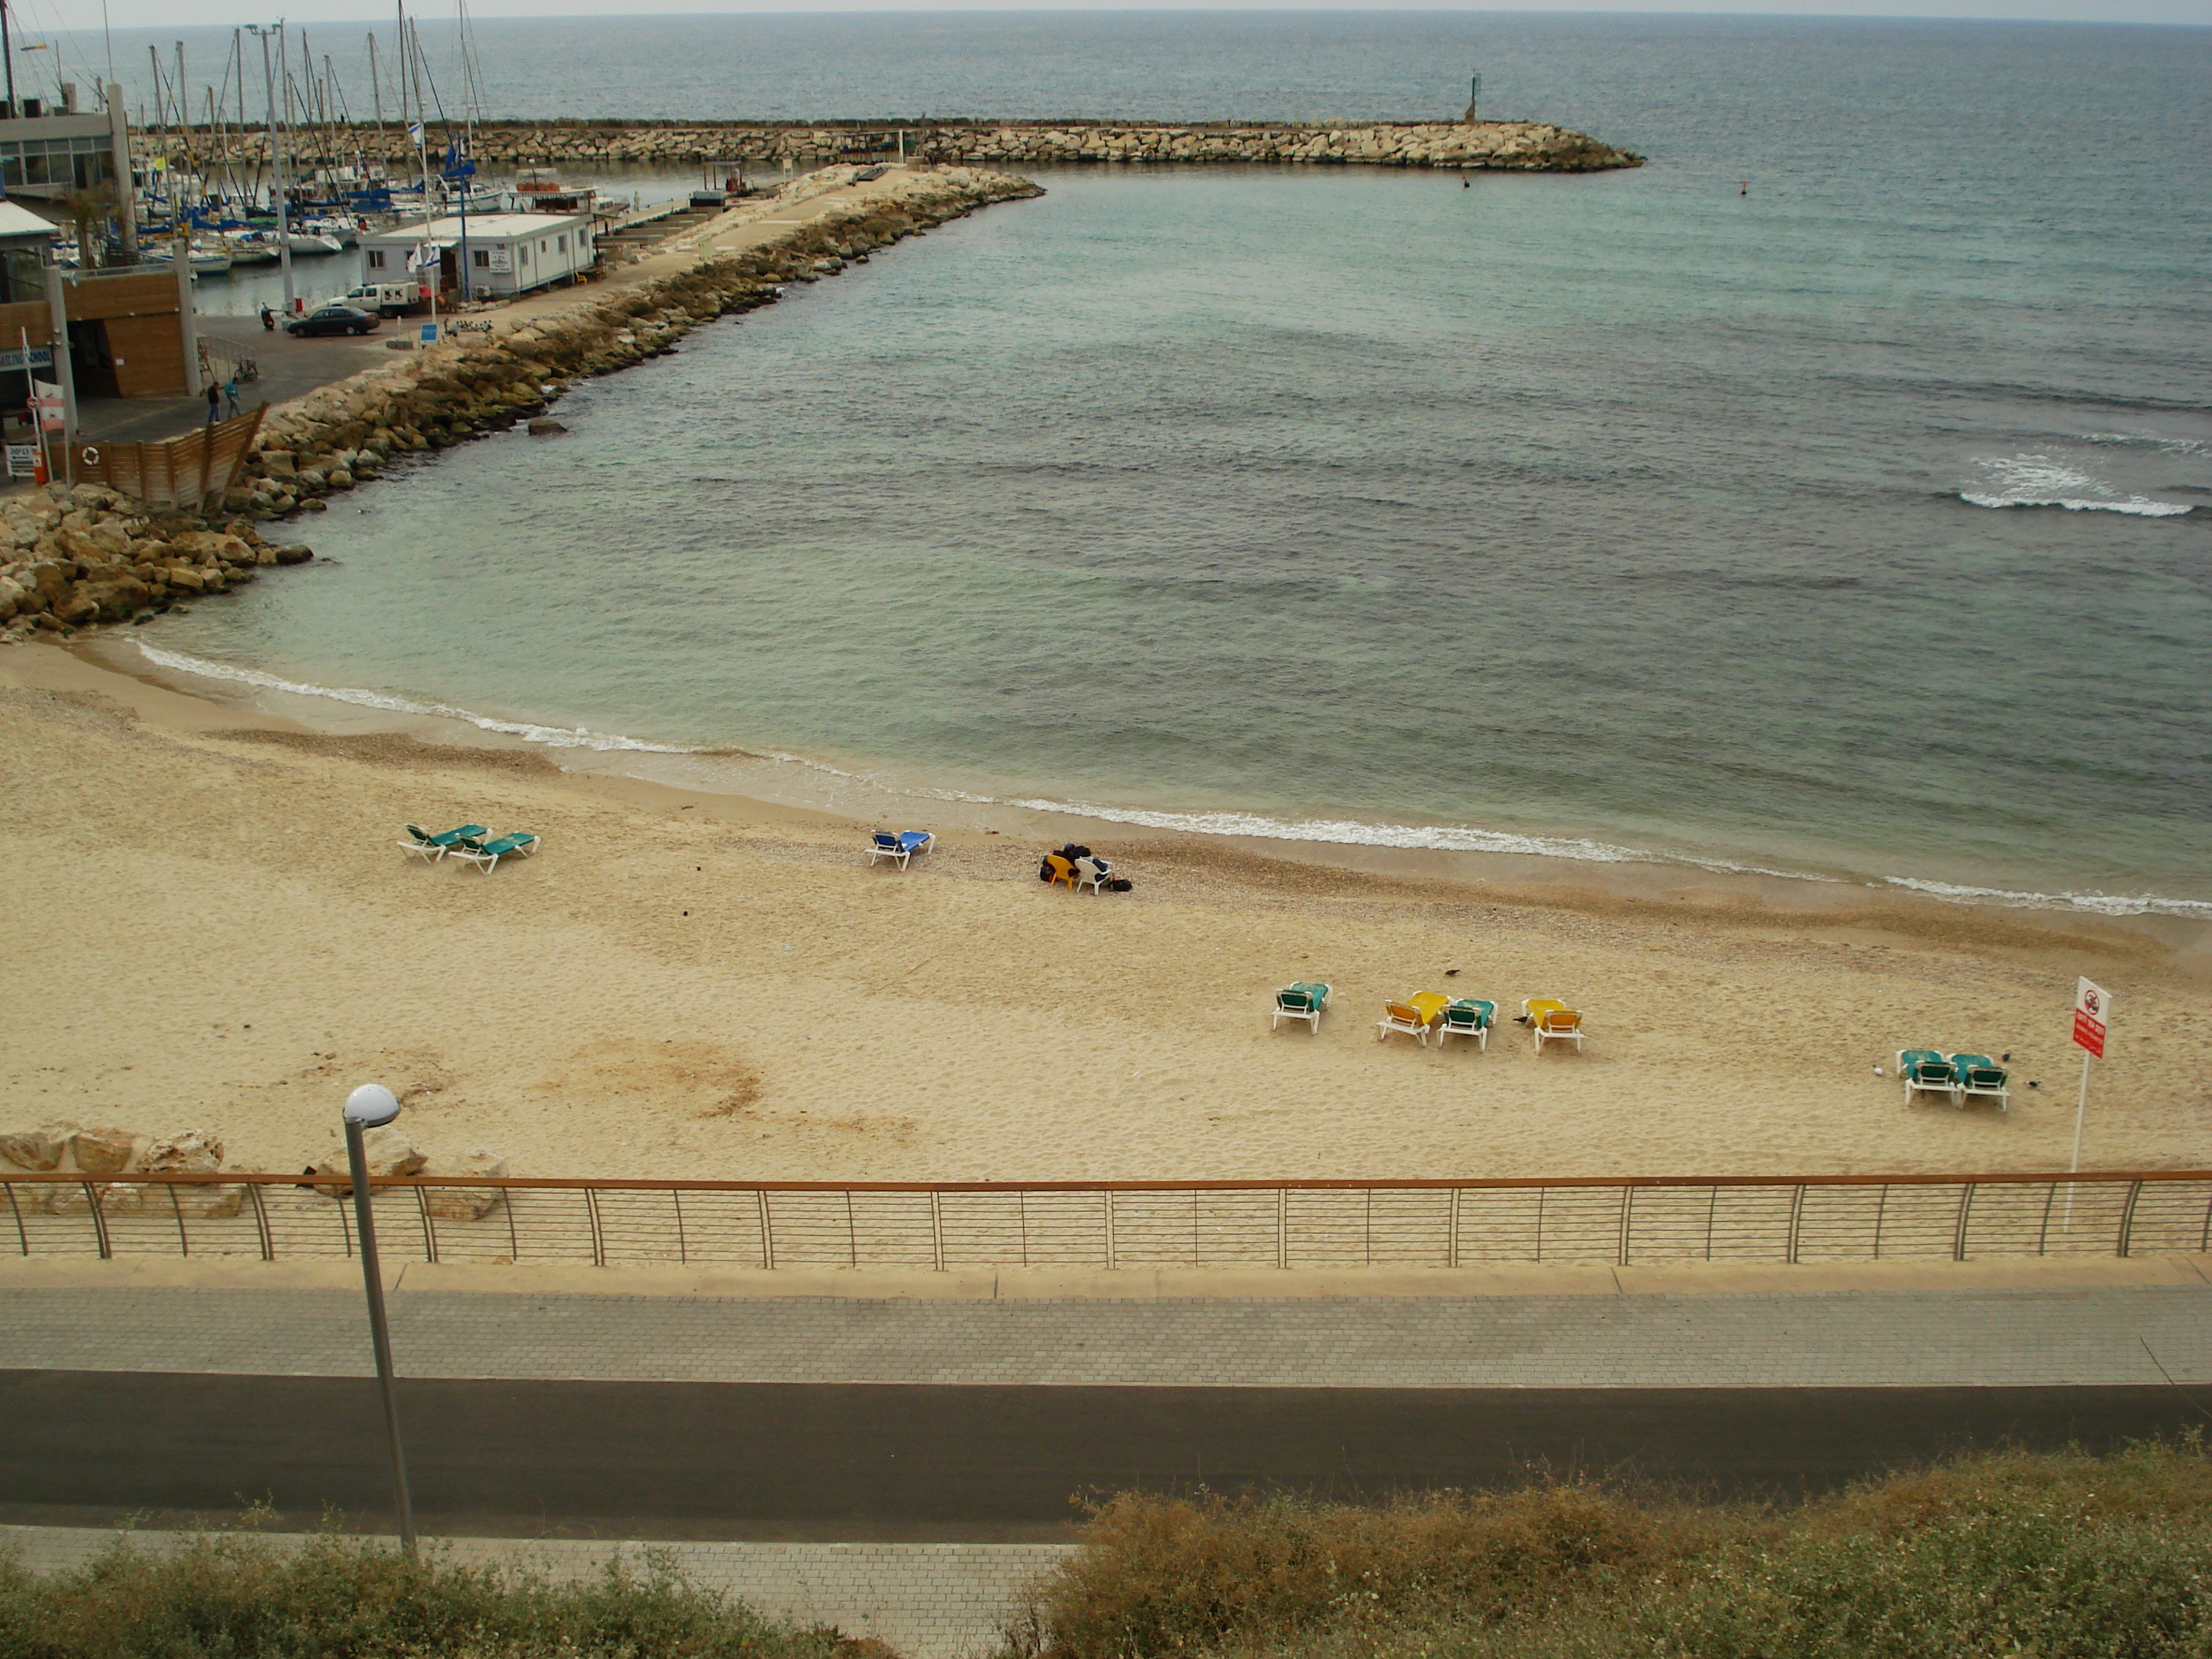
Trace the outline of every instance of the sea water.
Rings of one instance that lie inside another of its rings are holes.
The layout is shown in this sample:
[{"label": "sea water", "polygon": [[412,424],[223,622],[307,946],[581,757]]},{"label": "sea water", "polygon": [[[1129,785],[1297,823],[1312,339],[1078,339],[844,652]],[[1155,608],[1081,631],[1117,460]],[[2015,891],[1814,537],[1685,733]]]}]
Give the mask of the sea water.
[{"label": "sea water", "polygon": [[[916,822],[947,798],[1065,804],[1124,821],[1316,840],[1680,860],[2095,908],[2212,915],[2212,441],[2207,100],[2212,30],[1697,19],[1303,15],[661,21],[726,42],[736,91],[684,93],[686,112],[775,113],[766,70],[812,46],[855,73],[799,82],[813,114],[931,109],[1267,117],[1415,112],[1440,64],[1478,60],[1510,105],[1648,152],[1645,169],[1580,178],[1304,169],[1074,169],[1039,173],[1049,194],[948,226],[563,401],[568,437],[475,443],[346,498],[301,530],[330,560],[134,634],[158,665],[453,711],[556,743],[622,750],[741,750],[908,798]],[[540,47],[606,24],[501,25],[537,110],[567,96],[653,114],[648,78],[609,45],[598,82],[559,82]]]}]

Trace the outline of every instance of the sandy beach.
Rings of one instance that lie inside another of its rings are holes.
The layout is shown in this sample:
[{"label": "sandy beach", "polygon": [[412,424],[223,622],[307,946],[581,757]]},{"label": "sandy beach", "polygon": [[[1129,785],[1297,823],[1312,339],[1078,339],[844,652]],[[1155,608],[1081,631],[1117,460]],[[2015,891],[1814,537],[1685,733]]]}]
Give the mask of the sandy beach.
[{"label": "sandy beach", "polygon": [[[2065,1038],[2075,975],[2100,978],[2120,1012],[2092,1106],[2085,1164],[2095,1168],[2202,1166],[2212,1118],[2203,931],[1732,887],[1641,866],[1526,880],[1468,880],[1469,862],[1354,868],[1314,848],[1270,858],[1228,842],[1127,835],[1007,815],[1000,833],[950,833],[908,872],[866,866],[862,824],[602,775],[567,774],[526,747],[440,746],[404,732],[327,733],[141,682],[54,645],[0,652],[1,842],[16,901],[0,1037],[9,1129],[52,1119],[220,1133],[234,1167],[292,1170],[328,1150],[345,1091],[374,1079],[403,1093],[410,1134],[433,1157],[489,1147],[520,1175],[915,1179],[1449,1176],[2042,1170],[2066,1166],[2079,1067]],[[1558,995],[1586,1012],[1588,1049],[1535,1054],[1510,1024],[1486,1054],[1374,1041],[1382,1000],[1428,988],[1498,1000]],[[2014,1054],[2012,1111],[1905,1104],[1875,1064],[1919,1043]],[[491,874],[410,858],[394,844],[404,822],[538,830],[545,852]],[[1134,893],[1103,898],[1047,890],[1034,876],[1040,848],[1063,831],[1092,842],[1137,880]],[[1267,1030],[1272,990],[1299,978],[1336,988],[1322,1030]]]}]

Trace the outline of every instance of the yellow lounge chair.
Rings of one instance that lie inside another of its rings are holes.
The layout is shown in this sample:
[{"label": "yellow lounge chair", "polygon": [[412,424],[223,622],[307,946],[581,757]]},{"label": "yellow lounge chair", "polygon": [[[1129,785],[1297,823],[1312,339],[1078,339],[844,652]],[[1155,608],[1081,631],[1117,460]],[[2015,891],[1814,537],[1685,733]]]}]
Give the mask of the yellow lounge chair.
[{"label": "yellow lounge chair", "polygon": [[1554,999],[1532,999],[1522,1001],[1523,1015],[1528,1023],[1538,1053],[1541,1052],[1547,1042],[1571,1042],[1579,1054],[1583,1038],[1581,1013]]},{"label": "yellow lounge chair", "polygon": [[1451,1000],[1440,992],[1423,992],[1404,1000],[1386,1003],[1386,1018],[1377,1024],[1377,1042],[1385,1041],[1394,1031],[1414,1036],[1425,1048],[1429,1030]]},{"label": "yellow lounge chair", "polygon": [[1072,892],[1077,887],[1077,873],[1073,863],[1056,854],[1047,855],[1044,860],[1049,870],[1048,886],[1065,884]]}]

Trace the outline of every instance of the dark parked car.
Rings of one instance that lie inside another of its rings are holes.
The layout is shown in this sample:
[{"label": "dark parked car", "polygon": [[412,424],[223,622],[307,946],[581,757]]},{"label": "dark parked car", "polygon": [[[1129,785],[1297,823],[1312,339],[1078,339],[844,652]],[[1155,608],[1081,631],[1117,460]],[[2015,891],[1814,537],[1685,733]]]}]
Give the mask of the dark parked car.
[{"label": "dark parked car", "polygon": [[347,304],[325,306],[306,315],[286,323],[287,332],[296,337],[345,334],[364,335],[378,328],[380,319],[375,315]]}]

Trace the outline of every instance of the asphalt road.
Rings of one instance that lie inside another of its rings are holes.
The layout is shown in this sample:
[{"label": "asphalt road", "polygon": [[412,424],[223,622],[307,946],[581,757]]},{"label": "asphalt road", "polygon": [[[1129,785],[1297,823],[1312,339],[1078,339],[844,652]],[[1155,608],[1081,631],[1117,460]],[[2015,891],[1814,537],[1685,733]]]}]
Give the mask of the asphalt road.
[{"label": "asphalt road", "polygon": [[[1062,1537],[1085,1491],[1279,1486],[1370,1498],[1410,1488],[1510,1485],[1541,1467],[1784,1498],[1972,1445],[2109,1446],[2206,1422],[2204,1392],[2166,1388],[1547,1389],[1357,1389],[895,1386],[405,1380],[401,1401],[419,1523],[428,1532],[480,1535],[1001,1541]],[[329,1506],[366,1529],[389,1526],[389,1474],[374,1381],[346,1378],[0,1370],[0,1522],[98,1526],[135,1513],[154,1525],[233,1515],[247,1501],[268,1502],[288,1525],[313,1523]]]}]

